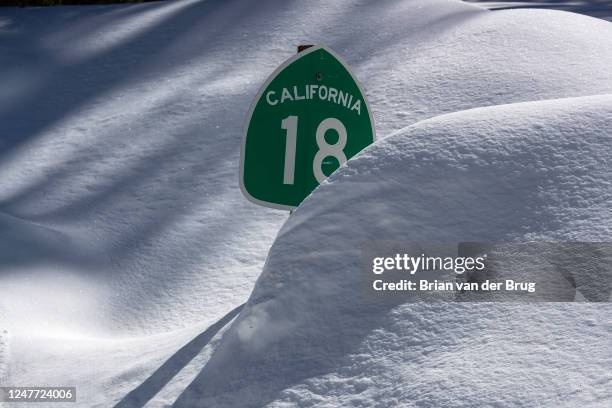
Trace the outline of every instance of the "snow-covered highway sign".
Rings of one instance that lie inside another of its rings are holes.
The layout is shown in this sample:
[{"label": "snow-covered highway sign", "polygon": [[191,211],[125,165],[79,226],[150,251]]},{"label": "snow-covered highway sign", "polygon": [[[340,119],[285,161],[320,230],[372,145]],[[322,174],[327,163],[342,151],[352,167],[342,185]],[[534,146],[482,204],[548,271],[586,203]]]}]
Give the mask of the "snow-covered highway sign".
[{"label": "snow-covered highway sign", "polygon": [[343,163],[374,141],[375,137],[374,123],[364,93],[348,67],[328,48],[321,46],[313,46],[299,53],[282,64],[268,79],[258,93],[249,111],[242,143],[240,185],[244,194],[250,201],[268,207],[291,210],[299,205],[315,188]]}]

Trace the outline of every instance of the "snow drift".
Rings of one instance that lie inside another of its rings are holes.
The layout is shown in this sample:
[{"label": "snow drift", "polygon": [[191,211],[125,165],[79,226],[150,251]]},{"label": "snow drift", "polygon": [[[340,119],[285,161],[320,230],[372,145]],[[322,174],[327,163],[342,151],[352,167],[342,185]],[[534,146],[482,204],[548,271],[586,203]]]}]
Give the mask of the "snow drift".
[{"label": "snow drift", "polygon": [[[212,310],[218,318],[246,297],[285,214],[256,207],[244,202],[236,183],[240,139],[244,117],[256,89],[277,64],[293,54],[297,43],[326,43],[348,61],[368,93],[380,136],[435,115],[481,106],[612,92],[610,41],[612,30],[608,22],[562,12],[524,10],[492,12],[451,0],[382,2],[313,2],[285,4],[270,0],[253,5],[247,2],[184,1],[150,5],[9,10],[3,21],[2,49],[7,49],[2,88],[10,90],[0,108],[3,126],[1,212],[62,232],[87,246],[101,280],[88,280],[102,295],[88,318],[98,323],[87,330],[135,333],[177,329],[197,323]],[[91,264],[74,261],[68,266],[91,271]],[[385,21],[384,30],[373,30],[379,21]],[[81,316],[65,315],[66,321]]]},{"label": "snow drift", "polygon": [[[177,373],[137,396],[154,404],[172,403],[203,367],[218,340],[191,348],[197,357],[189,364],[175,352],[203,334],[248,297],[277,231],[288,215],[249,204],[238,191],[238,160],[243,121],[252,98],[267,75],[302,43],[324,43],[347,61],[368,93],[379,137],[441,114],[489,105],[612,93],[612,28],[608,22],[563,12],[526,10],[491,12],[459,1],[435,0],[306,2],[189,0],[126,6],[2,9],[0,17],[0,173],[0,314],[0,363],[12,384],[76,383],[83,406],[107,406],[148,383],[161,366]],[[262,400],[274,397],[271,388],[291,385],[297,372],[318,372],[321,361],[296,363],[292,366],[279,364],[277,376],[286,374],[289,382],[275,381],[270,370],[261,377],[270,379]],[[334,360],[366,336],[363,323],[334,349],[331,344],[303,349]],[[353,382],[321,385],[342,399],[363,389],[378,393],[375,381],[365,377]],[[280,323],[290,315],[280,314],[279,326],[250,343],[257,350],[271,350],[269,345],[291,333],[291,327]],[[384,215],[387,206],[406,206],[391,198],[375,202],[391,233],[397,220]],[[414,326],[428,332],[437,313],[425,310],[414,314],[425,326]],[[277,248],[305,213],[300,209],[276,242]],[[218,382],[222,391],[236,372],[220,370]],[[202,382],[197,381],[181,401],[195,401]],[[298,227],[318,237],[317,224],[301,222]],[[551,222],[532,211],[523,221]],[[337,205],[315,197],[311,198],[318,208]],[[439,173],[423,174],[425,181],[436,183]],[[268,261],[282,266],[276,248]],[[434,380],[434,371],[413,366]],[[492,323],[499,311],[483,312]],[[605,236],[605,214],[602,210],[601,236]],[[327,370],[340,376],[333,361]],[[285,296],[281,286],[271,298]],[[437,218],[429,209],[422,219]],[[201,375],[211,377],[212,363]],[[351,173],[344,169],[334,183]],[[579,224],[570,212],[567,221]]]},{"label": "snow drift", "polygon": [[607,367],[612,361],[610,304],[538,304],[534,305],[433,303],[382,305],[363,301],[360,245],[373,238],[422,242],[607,241],[611,240],[612,170],[608,164],[612,158],[612,95],[484,107],[438,117],[401,130],[370,147],[327,180],[300,206],[283,227],[272,248],[262,274],[246,306],[199,377],[179,401],[179,406],[258,406],[274,401],[300,405],[313,400],[322,405],[392,406],[396,403],[433,406],[473,406],[496,403],[505,406],[559,405],[580,406],[612,400],[604,385],[611,380]]}]

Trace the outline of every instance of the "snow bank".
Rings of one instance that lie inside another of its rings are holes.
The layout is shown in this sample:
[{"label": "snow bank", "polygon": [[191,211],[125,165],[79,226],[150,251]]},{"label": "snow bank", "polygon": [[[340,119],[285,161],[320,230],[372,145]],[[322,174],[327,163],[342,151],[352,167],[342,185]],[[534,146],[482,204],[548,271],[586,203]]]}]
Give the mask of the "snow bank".
[{"label": "snow bank", "polygon": [[[0,70],[2,89],[10,90],[0,102],[3,136],[1,151],[0,212],[55,229],[98,251],[108,262],[94,266],[72,261],[67,267],[106,278],[89,282],[94,286],[103,285],[108,297],[101,299],[90,320],[100,322],[99,330],[136,334],[179,329],[205,320],[213,322],[248,296],[276,233],[287,213],[263,209],[245,202],[237,186],[239,148],[244,118],[256,89],[280,62],[292,55],[299,43],[326,43],[346,59],[364,86],[374,111],[378,135],[383,136],[412,123],[444,113],[487,105],[612,92],[611,26],[607,22],[568,13],[530,10],[494,12],[453,0],[412,0],[370,3],[365,1],[311,2],[223,2],[189,1],[143,5],[4,10],[0,47],[11,50]],[[384,20],[384,29],[372,30]]]},{"label": "snow bank", "polygon": [[[482,106],[534,100],[612,93],[612,28],[607,22],[567,13],[529,10],[492,12],[455,0],[364,1],[360,0],[289,2],[276,0],[250,1],[187,0],[122,6],[2,9],[0,19],[0,124],[0,211],[5,233],[21,237],[23,254],[16,263],[14,250],[0,252],[0,307],[12,314],[0,324],[11,332],[11,383],[33,383],[35,371],[56,379],[75,378],[86,406],[118,400],[149,377],[167,357],[247,298],[286,213],[257,207],[244,200],[238,186],[239,149],[244,117],[259,86],[278,64],[294,54],[297,43],[325,43],[347,60],[369,96],[380,137],[435,115]],[[163,389],[165,403],[170,403],[199,370],[199,365],[182,371],[182,380]],[[50,294],[61,286],[61,299],[71,299],[70,307],[62,309]],[[51,373],[44,369],[58,355],[67,363]],[[30,327],[39,327],[37,337],[26,341],[16,333],[33,334]],[[144,348],[146,336],[165,332]],[[253,346],[267,348],[264,335]],[[281,331],[267,333],[272,340],[285,333]],[[39,280],[41,267],[49,273]],[[71,373],[78,364],[83,371]],[[394,219],[387,220],[393,232]]]},{"label": "snow bank", "polygon": [[610,161],[612,157],[612,95],[597,96],[515,104],[476,109],[438,117],[401,130],[367,149],[324,183],[298,208],[283,227],[270,252],[264,270],[243,312],[225,337],[204,370],[179,401],[185,405],[228,406],[259,406],[266,402],[300,404],[313,400],[322,405],[389,406],[398,403],[433,406],[474,406],[497,403],[506,406],[558,405],[581,406],[591,403],[612,403],[612,395],[605,391],[612,355],[609,339],[612,325],[610,304],[459,304],[453,303],[381,304],[363,302],[360,248],[364,241],[379,239],[417,242],[608,241],[612,238],[612,194]]}]

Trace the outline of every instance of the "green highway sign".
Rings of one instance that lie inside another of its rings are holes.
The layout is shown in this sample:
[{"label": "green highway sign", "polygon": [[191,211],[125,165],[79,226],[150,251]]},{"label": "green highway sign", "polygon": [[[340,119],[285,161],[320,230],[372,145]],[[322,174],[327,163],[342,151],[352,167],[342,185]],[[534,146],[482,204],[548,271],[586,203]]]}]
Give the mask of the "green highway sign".
[{"label": "green highway sign", "polygon": [[298,206],[314,189],[342,164],[374,141],[375,137],[374,123],[364,93],[348,67],[328,47],[314,46],[299,53],[282,64],[268,79],[260,90],[251,107],[248,117],[242,144],[240,184],[242,192],[250,201],[268,207],[291,210]]}]

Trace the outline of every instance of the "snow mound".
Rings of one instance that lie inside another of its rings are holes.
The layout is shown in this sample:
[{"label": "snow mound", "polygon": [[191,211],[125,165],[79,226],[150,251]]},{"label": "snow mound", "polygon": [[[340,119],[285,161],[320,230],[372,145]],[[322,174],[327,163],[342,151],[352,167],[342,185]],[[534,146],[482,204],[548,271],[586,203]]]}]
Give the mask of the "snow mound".
[{"label": "snow mound", "polygon": [[[394,131],[421,120],[442,114],[473,108],[500,104],[612,93],[612,71],[608,68],[612,62],[612,26],[609,22],[566,12],[538,10],[508,10],[493,12],[458,11],[449,15],[421,14],[421,5],[416,2],[397,2],[413,9],[396,11],[398,17],[410,16],[410,22],[402,22],[403,29],[392,25],[389,32],[385,13],[385,27],[377,43],[356,41],[345,49],[341,47],[338,52],[353,64],[357,63],[357,76],[363,81],[375,114],[378,135],[385,136]],[[442,11],[448,7],[428,5],[427,12],[434,7]]]},{"label": "snow mound", "polygon": [[[0,118],[5,136],[0,142],[0,212],[55,229],[101,254],[109,262],[95,265],[74,261],[69,267],[86,276],[91,292],[108,294],[99,298],[86,317],[104,332],[133,335],[175,330],[201,323],[203,315],[210,324],[247,298],[285,213],[259,208],[245,201],[237,185],[240,141],[244,118],[258,87],[280,62],[294,54],[297,43],[325,43],[346,59],[367,92],[374,114],[378,135],[385,136],[412,123],[444,113],[488,105],[612,92],[612,24],[592,18],[560,12],[527,10],[492,12],[455,0],[410,0],[390,2],[341,1],[283,2],[268,0],[257,3],[188,0],[144,5],[8,10],[3,15],[0,48],[9,50],[0,69]],[[91,280],[92,270],[105,279]],[[384,29],[372,29],[384,21]]]},{"label": "snow mound", "polygon": [[[488,105],[612,93],[612,26],[607,22],[568,13],[530,10],[492,12],[455,0],[408,0],[377,2],[357,0],[290,2],[275,0],[250,1],[186,0],[100,7],[4,8],[0,17],[0,121],[3,135],[0,139],[0,238],[7,249],[0,253],[0,330],[7,328],[11,336],[10,383],[23,385],[70,378],[83,392],[83,406],[108,405],[136,388],[178,349],[246,299],[264,263],[265,256],[287,214],[249,204],[238,188],[240,142],[244,119],[254,94],[268,75],[302,43],[327,44],[348,62],[369,95],[379,137],[436,115]],[[199,370],[197,365],[181,371],[181,381],[160,385],[164,403],[170,403]],[[47,361],[62,360],[50,373]],[[4,233],[21,240],[12,242]]]},{"label": "snow mound", "polygon": [[272,247],[263,272],[243,312],[229,330],[202,373],[181,398],[178,405],[235,406],[282,406],[315,401],[321,405],[390,406],[400,403],[418,406],[476,406],[496,403],[507,406],[610,404],[608,364],[612,363],[610,304],[489,304],[426,303],[382,305],[362,300],[361,243],[374,239],[427,242],[590,241],[609,241],[612,237],[612,168],[608,165],[612,159],[612,95],[597,96],[505,105],[448,114],[410,126],[380,141],[349,162],[305,200],[285,224]]}]

